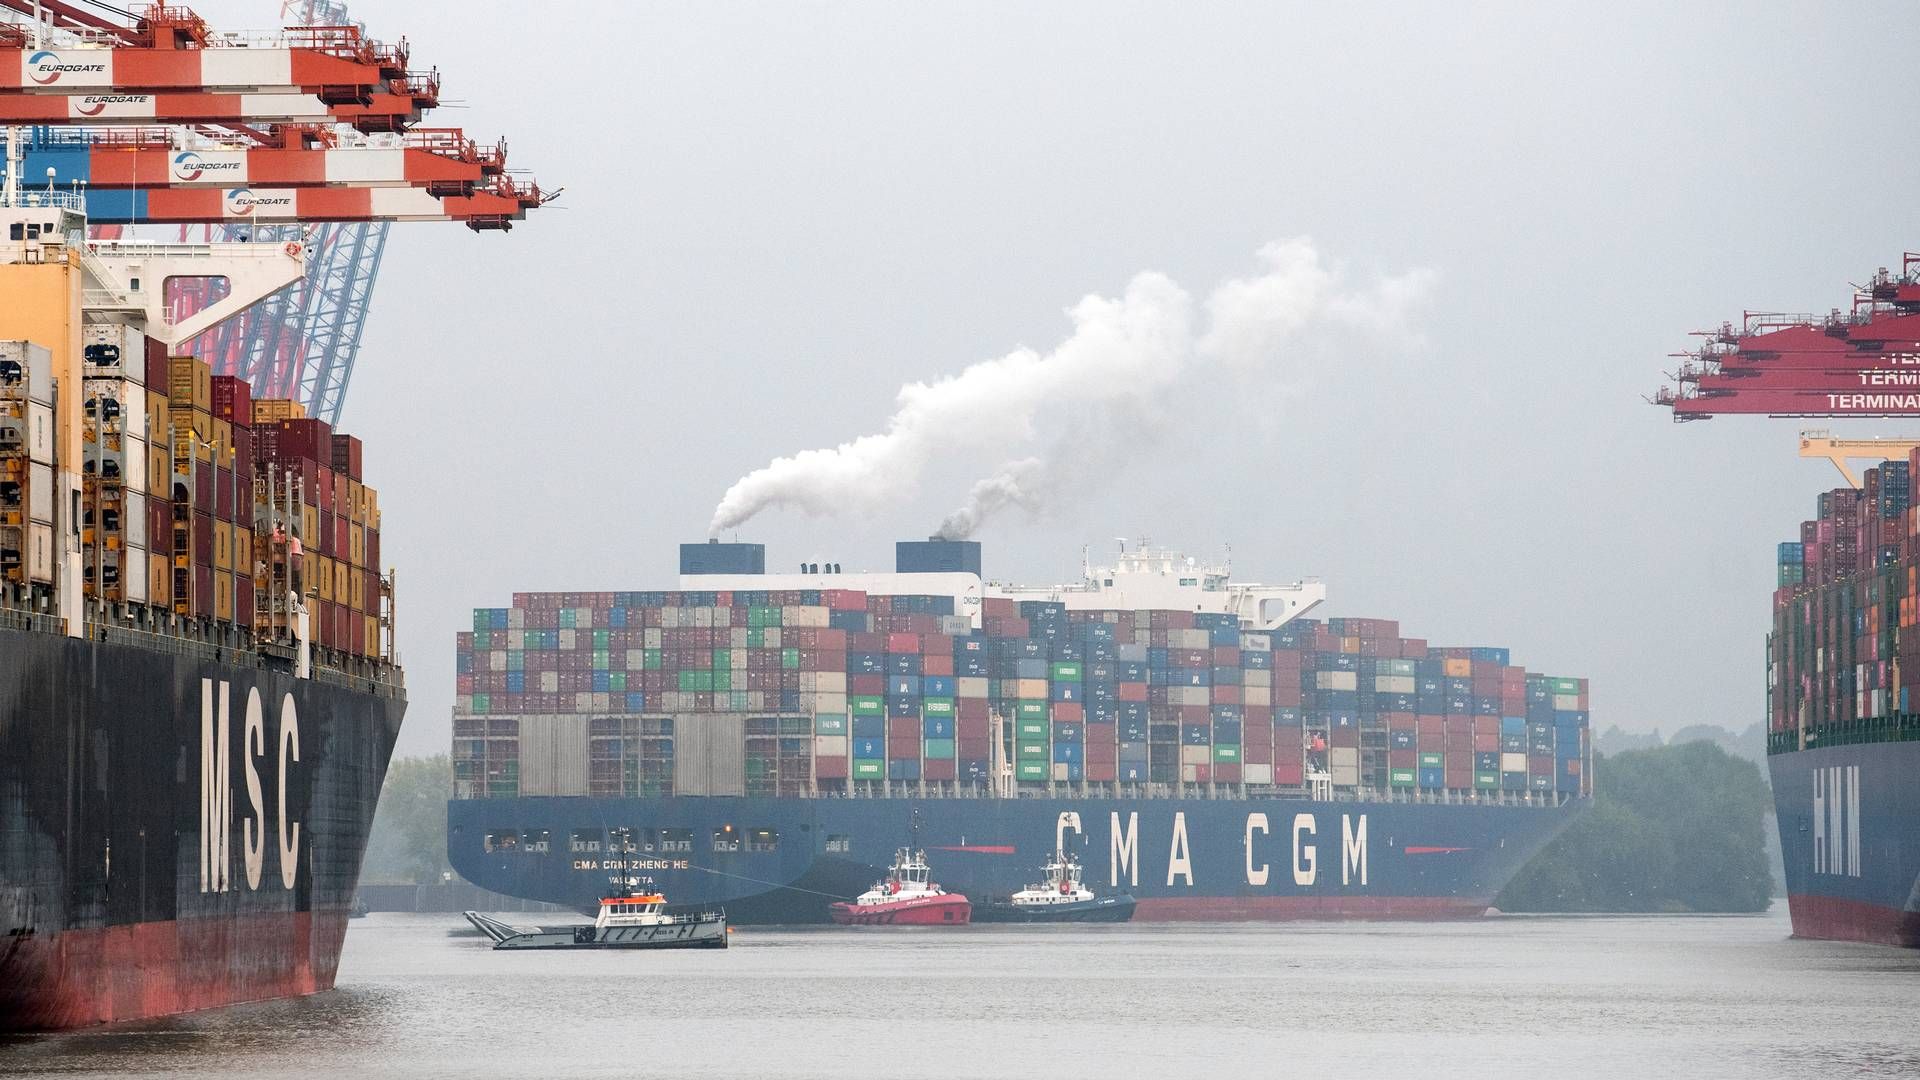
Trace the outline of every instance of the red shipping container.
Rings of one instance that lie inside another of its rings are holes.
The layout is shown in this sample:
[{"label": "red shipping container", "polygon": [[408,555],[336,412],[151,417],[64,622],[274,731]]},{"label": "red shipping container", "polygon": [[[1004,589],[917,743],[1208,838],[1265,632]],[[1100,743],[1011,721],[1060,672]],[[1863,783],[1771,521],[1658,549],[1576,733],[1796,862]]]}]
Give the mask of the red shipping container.
[{"label": "red shipping container", "polygon": [[1148,700],[1148,684],[1141,682],[1119,682],[1116,687],[1116,700],[1124,702],[1143,702]]},{"label": "red shipping container", "polygon": [[349,518],[343,515],[335,515],[333,525],[333,539],[332,550],[335,558],[348,559],[352,556],[351,533],[351,522]]},{"label": "red shipping container", "polygon": [[349,435],[335,434],[331,438],[330,452],[327,462],[335,472],[346,476],[349,480],[358,481],[362,479],[362,442],[357,438]]},{"label": "red shipping container", "polygon": [[962,758],[975,759],[983,759],[991,756],[991,737],[962,736],[956,740],[958,756]]},{"label": "red shipping container", "polygon": [[364,655],[364,618],[351,618],[348,622],[347,646],[349,651],[355,655]]},{"label": "red shipping container", "polygon": [[1243,744],[1242,751],[1243,761],[1249,764],[1272,764],[1275,754],[1274,745],[1270,742],[1264,743],[1247,742]]},{"label": "red shipping container", "polygon": [[212,379],[212,414],[218,419],[241,425],[250,425],[252,421],[251,388],[246,381],[231,376],[214,375]]},{"label": "red shipping container", "polygon": [[1416,715],[1416,729],[1421,736],[1432,736],[1438,739],[1444,732],[1445,716]]},{"label": "red shipping container", "polygon": [[1077,702],[1053,702],[1051,709],[1051,718],[1056,721],[1063,721],[1078,722],[1084,720],[1084,705]]},{"label": "red shipping container", "polygon": [[1500,735],[1496,733],[1476,733],[1473,737],[1473,751],[1478,752],[1497,752],[1500,748]]},{"label": "red shipping container", "polygon": [[909,633],[889,633],[887,637],[886,652],[900,654],[919,654],[921,642],[918,635]]},{"label": "red shipping container", "polygon": [[949,653],[929,653],[922,656],[922,674],[936,676],[952,676],[954,672],[953,656]]},{"label": "red shipping container", "polygon": [[235,581],[235,600],[236,620],[243,625],[251,627],[254,617],[254,586],[251,578],[240,574]]},{"label": "red shipping container", "polygon": [[1016,617],[1018,612],[1017,602],[1011,599],[1002,597],[988,597],[982,601],[982,612],[984,617],[993,618],[1009,618]]},{"label": "red shipping container", "polygon": [[889,739],[886,749],[886,757],[890,760],[913,760],[921,757],[921,743],[917,737],[911,740]]},{"label": "red shipping container", "polygon": [[985,721],[990,717],[991,709],[989,701],[984,698],[962,697],[956,700],[956,714],[959,719]]},{"label": "red shipping container", "polygon": [[1389,767],[1393,769],[1414,769],[1418,767],[1418,750],[1411,750],[1394,749],[1388,751],[1389,761]]},{"label": "red shipping container", "polygon": [[1273,686],[1271,690],[1272,705],[1277,708],[1299,708],[1302,704],[1302,689],[1297,683],[1281,682]]},{"label": "red shipping container", "polygon": [[[168,381],[167,346],[158,339],[148,338],[145,343],[144,370],[144,385],[157,392],[166,393]],[[125,365],[128,370],[128,374],[132,373],[131,365]]]},{"label": "red shipping container", "polygon": [[1302,785],[1304,769],[1303,765],[1297,762],[1287,763],[1277,761],[1274,765],[1274,784],[1282,786],[1298,786]]},{"label": "red shipping container", "polygon": [[1444,772],[1444,784],[1448,789],[1465,790],[1473,787],[1473,775],[1471,770],[1458,771],[1448,770]]},{"label": "red shipping container", "polygon": [[1214,685],[1211,689],[1211,701],[1215,704],[1229,704],[1234,705],[1241,704],[1243,696],[1243,687],[1236,685]]},{"label": "red shipping container", "polygon": [[1112,782],[1117,780],[1118,771],[1116,762],[1097,762],[1089,761],[1083,766],[1085,779],[1089,782]]},{"label": "red shipping container", "polygon": [[848,677],[849,693],[857,696],[882,696],[886,690],[886,676],[878,674],[858,674]]},{"label": "red shipping container", "polygon": [[1533,754],[1528,757],[1529,767],[1529,775],[1536,776],[1550,776],[1554,775],[1553,755],[1543,755]]},{"label": "red shipping container", "polygon": [[1242,766],[1238,763],[1217,763],[1212,766],[1213,781],[1217,783],[1240,783],[1242,776]]},{"label": "red shipping container", "polygon": [[1111,743],[1103,744],[1088,744],[1085,749],[1085,763],[1090,764],[1099,763],[1112,765],[1117,762],[1118,751],[1117,744]]},{"label": "red shipping container", "polygon": [[848,760],[846,756],[815,756],[814,761],[814,768],[816,779],[845,779],[848,775]]},{"label": "red shipping container", "polygon": [[928,780],[954,780],[956,773],[956,761],[951,758],[942,759],[938,758],[927,758],[922,765],[922,778]]},{"label": "red shipping container", "polygon": [[330,424],[317,419],[308,418],[276,421],[277,439],[281,455],[309,460],[330,465],[332,457],[332,433]]},{"label": "red shipping container", "polygon": [[917,717],[891,717],[888,722],[888,742],[907,741],[917,744],[921,736],[922,720]]},{"label": "red shipping container", "polygon": [[1194,775],[1193,782],[1200,783],[1213,783],[1213,774],[1216,767],[1210,764],[1193,765]]}]

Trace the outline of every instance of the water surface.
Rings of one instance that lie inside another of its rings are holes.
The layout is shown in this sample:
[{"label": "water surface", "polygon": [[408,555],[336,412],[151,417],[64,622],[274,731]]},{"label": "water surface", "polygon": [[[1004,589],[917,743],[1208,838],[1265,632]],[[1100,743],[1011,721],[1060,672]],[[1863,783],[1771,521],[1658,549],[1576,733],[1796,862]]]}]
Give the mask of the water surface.
[{"label": "water surface", "polygon": [[1166,925],[817,930],[740,929],[727,952],[495,954],[455,916],[377,914],[352,925],[335,992],[110,1029],[0,1041],[0,1072],[29,1076],[164,1075],[757,1078],[1186,1077],[1607,1077],[1920,1077],[1920,952],[1790,940],[1783,911],[1760,917],[1504,918],[1437,924]]}]

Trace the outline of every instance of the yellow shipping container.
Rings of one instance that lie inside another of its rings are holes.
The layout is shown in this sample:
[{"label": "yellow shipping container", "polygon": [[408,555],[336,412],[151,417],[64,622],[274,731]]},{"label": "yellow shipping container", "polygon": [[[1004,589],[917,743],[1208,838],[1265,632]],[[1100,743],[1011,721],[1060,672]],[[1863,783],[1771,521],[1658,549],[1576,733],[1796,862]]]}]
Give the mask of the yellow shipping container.
[{"label": "yellow shipping container", "polygon": [[319,586],[319,556],[312,553],[310,549],[302,556],[302,579],[301,584],[304,591],[303,595],[315,595]]},{"label": "yellow shipping container", "polygon": [[334,587],[333,560],[323,557],[317,557],[316,569],[317,577],[315,584],[316,594],[321,601],[331,603],[335,598]]},{"label": "yellow shipping container", "polygon": [[364,655],[371,657],[378,657],[380,653],[379,644],[379,625],[377,617],[367,615],[364,619]]},{"label": "yellow shipping container", "polygon": [[347,515],[350,521],[356,524],[364,524],[364,486],[358,482],[349,480],[349,501]]},{"label": "yellow shipping container", "polygon": [[226,522],[216,522],[214,526],[214,565],[216,569],[230,573],[234,569],[233,548],[233,526]]},{"label": "yellow shipping container", "polygon": [[293,419],[304,419],[307,414],[304,406],[300,402],[283,399],[255,399],[252,403],[252,423],[261,424]]},{"label": "yellow shipping container", "polygon": [[231,622],[234,617],[234,578],[230,572],[216,571],[214,577],[215,618],[220,621]]},{"label": "yellow shipping container", "polygon": [[366,566],[365,526],[358,524],[352,524],[349,529],[349,552],[351,565],[358,567]]},{"label": "yellow shipping container", "polygon": [[169,357],[168,362],[168,399],[170,404],[211,412],[212,407],[211,384],[212,373],[209,365],[197,357]]},{"label": "yellow shipping container", "polygon": [[345,562],[335,559],[329,559],[334,577],[334,585],[333,589],[335,602],[352,606],[350,602],[352,598],[349,580],[350,575],[349,568]]},{"label": "yellow shipping container", "polygon": [[165,555],[155,554],[148,557],[148,595],[150,604],[165,606],[171,595],[171,571],[169,558]]},{"label": "yellow shipping container", "polygon": [[243,526],[236,526],[234,533],[234,557],[236,574],[249,578],[254,577],[256,568],[253,555],[253,534],[251,529]]},{"label": "yellow shipping container", "polygon": [[157,444],[149,444],[147,452],[148,491],[157,497],[171,499],[171,471],[167,446]]},{"label": "yellow shipping container", "polygon": [[300,539],[305,547],[310,549],[318,545],[319,539],[319,512],[316,506],[309,504],[301,507]]},{"label": "yellow shipping container", "polygon": [[1447,678],[1470,678],[1472,674],[1472,667],[1470,659],[1444,659],[1444,671]]},{"label": "yellow shipping container", "polygon": [[149,437],[153,438],[166,430],[169,408],[166,394],[162,388],[148,387],[146,391],[148,427]]}]

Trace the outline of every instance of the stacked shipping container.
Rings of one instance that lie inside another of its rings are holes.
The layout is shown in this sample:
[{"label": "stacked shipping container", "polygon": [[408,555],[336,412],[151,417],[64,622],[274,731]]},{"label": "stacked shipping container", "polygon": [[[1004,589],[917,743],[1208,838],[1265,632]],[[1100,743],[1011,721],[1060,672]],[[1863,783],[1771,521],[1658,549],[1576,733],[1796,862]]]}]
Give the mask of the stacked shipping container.
[{"label": "stacked shipping container", "polygon": [[[517,594],[511,608],[475,610],[473,629],[458,637],[455,766],[461,797],[672,794],[676,742],[743,720],[740,776],[701,779],[707,793],[798,794],[988,787],[999,755],[1019,785],[1117,793],[1143,785],[1257,792],[1453,793],[1476,798],[1589,793],[1588,689],[1585,680],[1537,676],[1511,664],[1504,648],[1430,648],[1386,620],[1295,621],[1274,632],[1244,631],[1234,616],[1180,611],[1071,611],[1057,603],[987,598],[977,630],[945,596],[874,595],[848,590]],[[584,776],[519,783],[519,745],[582,715],[591,717],[593,745]]]},{"label": "stacked shipping container", "polygon": [[1780,543],[1773,633],[1768,637],[1770,742],[1775,750],[1799,749],[1804,738],[1838,737],[1865,726],[1891,722],[1916,710],[1911,686],[1920,670],[1920,512],[1912,506],[1912,478],[1920,467],[1920,448],[1903,460],[1890,461],[1867,471],[1863,489],[1841,488],[1819,495],[1814,519],[1802,523],[1799,540]]},{"label": "stacked shipping container", "polygon": [[[343,659],[379,660],[391,654],[381,641],[382,600],[389,594],[378,573],[379,515],[376,493],[362,484],[360,441],[299,417],[294,402],[253,401],[246,381],[213,376],[207,364],[192,357],[168,357],[163,346],[120,324],[84,326],[81,419],[81,578],[85,599],[147,628],[233,634],[264,642],[291,638],[294,624],[286,595],[297,588],[304,598],[313,645]],[[23,594],[53,589],[59,568],[51,533],[55,479],[50,353],[28,343],[0,343],[0,585]]]}]

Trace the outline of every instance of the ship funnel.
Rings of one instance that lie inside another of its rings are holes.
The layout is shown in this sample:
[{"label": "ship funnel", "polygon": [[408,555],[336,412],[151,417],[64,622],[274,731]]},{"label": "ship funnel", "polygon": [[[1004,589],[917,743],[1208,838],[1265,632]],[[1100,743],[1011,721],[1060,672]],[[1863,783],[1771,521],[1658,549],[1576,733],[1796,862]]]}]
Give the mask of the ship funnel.
[{"label": "ship funnel", "polygon": [[680,545],[680,574],[686,575],[765,575],[765,545],[756,543],[722,542],[717,539],[710,539],[703,543],[686,543]]},{"label": "ship funnel", "polygon": [[901,573],[966,573],[981,577],[981,544],[976,541],[948,540],[934,536],[925,541],[902,541],[896,543],[896,572]]}]

